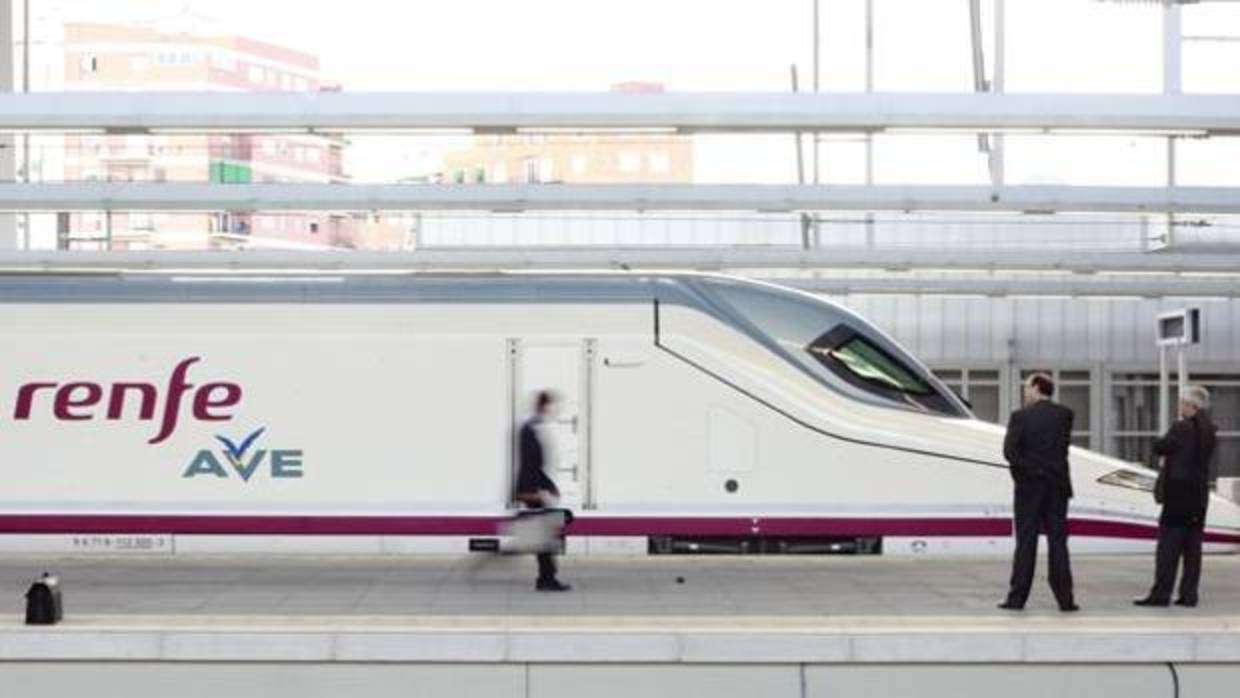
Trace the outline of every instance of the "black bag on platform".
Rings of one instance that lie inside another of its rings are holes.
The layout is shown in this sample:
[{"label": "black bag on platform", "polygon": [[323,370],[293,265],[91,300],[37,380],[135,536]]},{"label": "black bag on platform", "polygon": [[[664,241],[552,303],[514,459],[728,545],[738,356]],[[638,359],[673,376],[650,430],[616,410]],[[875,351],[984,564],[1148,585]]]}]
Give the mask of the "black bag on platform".
[{"label": "black bag on platform", "polygon": [[46,573],[32,584],[26,594],[26,624],[35,625],[51,625],[60,621],[63,616],[62,598],[58,578]]}]

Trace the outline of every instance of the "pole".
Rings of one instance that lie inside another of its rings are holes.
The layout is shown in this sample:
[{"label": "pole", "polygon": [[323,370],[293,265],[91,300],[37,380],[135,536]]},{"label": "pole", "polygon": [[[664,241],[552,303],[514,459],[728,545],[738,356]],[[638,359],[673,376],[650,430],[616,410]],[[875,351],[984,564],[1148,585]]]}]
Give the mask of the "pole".
[{"label": "pole", "polygon": [[[812,0],[812,91],[817,94],[820,90],[820,0]],[[813,150],[812,155],[812,171],[814,184],[818,184],[820,180],[819,134],[816,130],[812,135]]]},{"label": "pole", "polygon": [[[797,183],[803,185],[805,181],[805,169],[803,148],[802,131],[797,131],[794,135],[795,140]],[[812,220],[809,214],[802,211],[799,217],[801,228],[802,249],[810,249],[812,242]],[[793,63],[790,67],[791,87],[793,93],[797,93],[799,89],[797,66]]]},{"label": "pole", "polygon": [[[1006,0],[995,0],[994,9],[994,61],[991,91],[997,94],[1003,93],[1005,88],[1005,38],[1006,30],[1005,7]],[[1004,135],[1000,133],[991,134],[989,154],[990,173],[993,186],[998,187],[1003,186],[1005,182],[1004,169]]]},{"label": "pole", "polygon": [[[873,0],[866,0],[865,9],[865,90],[867,94],[873,92],[874,84]],[[868,187],[874,184],[873,133],[867,132],[865,136],[865,183]],[[875,245],[875,224],[873,212],[867,212],[865,218],[865,239],[867,248],[872,249]]]},{"label": "pole", "polygon": [[[796,154],[796,162],[797,184],[805,184],[805,173],[802,132],[797,130],[794,135]],[[790,67],[791,89],[794,94],[799,91],[799,86],[797,66],[793,63]]]},{"label": "pole", "polygon": [[1185,396],[1189,378],[1188,376],[1187,355],[1187,345],[1177,345],[1177,402]]},{"label": "pole", "polygon": [[1158,398],[1158,431],[1160,436],[1167,433],[1169,429],[1169,397],[1168,350],[1166,345],[1159,345],[1159,375]]},{"label": "pole", "polygon": [[[1181,60],[1182,43],[1181,38],[1181,11],[1178,3],[1169,2],[1164,4],[1163,23],[1163,93],[1169,95],[1179,94],[1181,90],[1182,65]],[[1174,136],[1166,136],[1167,186],[1173,189],[1176,185],[1176,141]],[[1166,247],[1175,246],[1175,216],[1169,213],[1167,218]]]},{"label": "pole", "polygon": [[[0,92],[13,92],[14,67],[13,63],[15,51],[12,49],[14,36],[14,16],[12,0],[0,0],[0,45],[6,49],[0,51]],[[15,150],[16,139],[10,134],[0,134],[0,181],[10,182],[15,180],[16,155]],[[20,237],[17,230],[17,217],[15,213],[0,212],[0,250],[20,249]]]},{"label": "pole", "polygon": [[[23,69],[22,78],[22,93],[30,93],[30,0],[23,0],[23,16],[22,65]],[[28,130],[22,133],[22,147],[23,153],[21,170],[23,182],[30,182],[30,135]],[[21,249],[30,249],[31,243],[31,223],[29,210],[22,213],[21,239],[19,243]]]}]

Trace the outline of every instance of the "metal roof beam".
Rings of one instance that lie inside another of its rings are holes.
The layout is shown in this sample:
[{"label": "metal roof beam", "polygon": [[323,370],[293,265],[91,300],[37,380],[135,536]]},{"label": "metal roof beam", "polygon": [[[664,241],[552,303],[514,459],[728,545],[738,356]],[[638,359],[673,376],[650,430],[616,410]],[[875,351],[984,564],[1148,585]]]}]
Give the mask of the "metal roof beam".
[{"label": "metal roof beam", "polygon": [[511,248],[476,247],[462,248],[424,248],[413,252],[260,250],[184,252],[167,251],[117,252],[69,251],[0,252],[0,273],[157,271],[164,270],[262,272],[418,272],[422,271],[615,269],[737,271],[768,274],[773,270],[841,270],[979,272],[1059,271],[1085,278],[1090,274],[1172,274],[1228,275],[1227,282],[1238,286],[1235,276],[1240,275],[1240,254],[1196,254],[1075,251],[1071,250],[905,249],[900,250],[828,248],[806,251],[793,248],[703,246],[694,248],[553,248],[547,247]]},{"label": "metal roof beam", "polygon": [[1124,131],[1226,133],[1240,132],[1240,95],[1129,95],[925,93],[752,93],[676,92],[645,94],[573,92],[567,93],[274,92],[264,93],[172,92],[59,92],[0,95],[0,130],[103,130],[133,134],[168,129],[236,130],[265,129],[339,131],[355,130],[458,129],[504,133],[521,129],[666,129],[684,132],[755,131],[874,131],[894,129]]},{"label": "metal roof beam", "polygon": [[1087,278],[1047,279],[873,278],[777,278],[770,281],[807,291],[829,295],[873,294],[878,295],[939,295],[985,297],[1005,297],[1151,299],[1166,298],[1227,299],[1240,298],[1240,285],[1233,279],[1115,279]]},{"label": "metal roof beam", "polygon": [[21,211],[115,210],[254,211],[304,210],[370,211],[385,210],[469,210],[509,212],[531,210],[741,211],[782,212],[841,210],[874,211],[1001,211],[1035,213],[1090,212],[1240,214],[1240,187],[1123,187],[1022,185],[992,188],[983,186],[893,185],[637,184],[356,184],[284,183],[234,184],[118,182],[75,182],[71,183],[0,183],[0,210]]}]

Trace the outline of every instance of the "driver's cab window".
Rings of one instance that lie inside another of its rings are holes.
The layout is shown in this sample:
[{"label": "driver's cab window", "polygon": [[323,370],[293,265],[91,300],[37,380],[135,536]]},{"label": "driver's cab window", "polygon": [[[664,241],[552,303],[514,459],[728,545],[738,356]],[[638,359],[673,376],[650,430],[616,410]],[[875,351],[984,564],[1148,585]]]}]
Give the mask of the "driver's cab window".
[{"label": "driver's cab window", "polygon": [[702,282],[701,289],[723,305],[731,315],[728,319],[747,331],[756,332],[762,341],[786,360],[794,363],[820,383],[861,401],[903,406],[920,411],[960,417],[970,416],[967,408],[924,367],[880,331],[856,315],[827,301],[783,289],[718,280]]}]

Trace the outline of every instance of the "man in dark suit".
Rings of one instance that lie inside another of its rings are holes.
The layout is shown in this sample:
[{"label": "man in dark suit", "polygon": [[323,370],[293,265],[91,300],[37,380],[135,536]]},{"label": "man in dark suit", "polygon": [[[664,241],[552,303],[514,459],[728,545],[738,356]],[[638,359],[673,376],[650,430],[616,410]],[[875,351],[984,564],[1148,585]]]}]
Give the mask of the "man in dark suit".
[{"label": "man in dark suit", "polygon": [[[519,453],[519,466],[514,498],[529,508],[540,508],[553,505],[558,501],[559,491],[555,483],[545,472],[546,459],[542,441],[538,432],[541,424],[551,413],[555,404],[555,395],[548,391],[540,391],[536,397],[534,414],[521,426],[518,439]],[[540,591],[568,591],[572,587],[557,580],[557,567],[554,554],[550,552],[537,553],[538,569],[536,589]]]},{"label": "man in dark suit", "polygon": [[1215,448],[1216,428],[1205,410],[1209,401],[1209,392],[1199,386],[1189,386],[1179,401],[1179,418],[1163,438],[1155,440],[1154,451],[1164,459],[1155,490],[1155,496],[1162,505],[1156,554],[1155,583],[1145,598],[1133,602],[1140,606],[1169,606],[1179,561],[1183,558],[1183,570],[1176,605],[1194,607],[1198,602],[1198,587],[1201,573],[1203,536],[1209,496],[1209,464]]},{"label": "man in dark suit", "polygon": [[1051,401],[1055,385],[1049,375],[1038,373],[1029,377],[1023,386],[1025,407],[1012,413],[1008,423],[1003,449],[1015,485],[1014,506],[1015,551],[1009,590],[1006,600],[998,606],[1007,610],[1022,610],[1030,592],[1036,564],[1039,528],[1044,530],[1047,537],[1050,569],[1049,582],[1061,611],[1069,612],[1080,610],[1074,601],[1067,538],[1067,519],[1068,501],[1073,495],[1067,457],[1074,415],[1071,409]]}]

